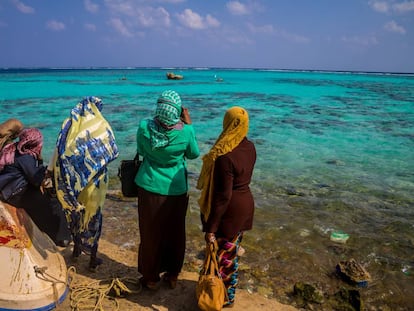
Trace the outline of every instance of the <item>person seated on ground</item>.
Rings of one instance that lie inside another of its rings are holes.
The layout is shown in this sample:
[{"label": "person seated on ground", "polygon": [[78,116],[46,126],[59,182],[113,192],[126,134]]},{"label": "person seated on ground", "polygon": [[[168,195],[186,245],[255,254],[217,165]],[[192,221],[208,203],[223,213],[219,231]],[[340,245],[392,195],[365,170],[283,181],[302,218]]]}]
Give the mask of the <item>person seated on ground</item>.
[{"label": "person seated on ground", "polygon": [[[31,218],[38,228],[44,232],[53,240],[56,245],[63,246],[67,246],[70,242],[70,233],[64,212],[58,201],[47,193],[43,193],[41,186],[43,180],[44,180],[46,168],[43,164],[41,153],[43,144],[43,137],[39,130],[34,128],[24,129],[22,123],[15,119],[10,119],[0,125],[0,200],[5,202],[18,208],[23,208]],[[20,138],[17,142],[13,142],[16,137]]]}]

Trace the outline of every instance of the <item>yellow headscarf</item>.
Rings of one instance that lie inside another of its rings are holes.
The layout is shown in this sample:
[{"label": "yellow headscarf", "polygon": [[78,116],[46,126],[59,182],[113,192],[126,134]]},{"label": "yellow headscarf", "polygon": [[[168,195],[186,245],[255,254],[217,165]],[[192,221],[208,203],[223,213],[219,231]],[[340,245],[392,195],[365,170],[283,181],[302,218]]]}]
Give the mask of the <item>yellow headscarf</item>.
[{"label": "yellow headscarf", "polygon": [[223,130],[215,144],[207,154],[203,156],[203,164],[197,184],[197,189],[201,190],[201,194],[198,202],[200,207],[200,211],[203,215],[206,222],[208,218],[211,208],[211,204],[214,186],[213,179],[215,160],[220,156],[228,153],[238,146],[248,133],[249,123],[248,113],[245,109],[236,106],[227,110],[223,120]]}]

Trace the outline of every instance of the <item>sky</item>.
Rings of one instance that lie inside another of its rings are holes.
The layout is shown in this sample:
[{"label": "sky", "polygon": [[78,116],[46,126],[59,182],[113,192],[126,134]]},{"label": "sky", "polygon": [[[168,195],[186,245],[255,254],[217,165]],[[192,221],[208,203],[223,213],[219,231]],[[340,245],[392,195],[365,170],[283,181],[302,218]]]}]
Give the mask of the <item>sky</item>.
[{"label": "sky", "polygon": [[237,1],[215,0],[0,0],[0,68],[29,67],[205,67],[361,71],[414,73],[414,0],[241,0]]}]

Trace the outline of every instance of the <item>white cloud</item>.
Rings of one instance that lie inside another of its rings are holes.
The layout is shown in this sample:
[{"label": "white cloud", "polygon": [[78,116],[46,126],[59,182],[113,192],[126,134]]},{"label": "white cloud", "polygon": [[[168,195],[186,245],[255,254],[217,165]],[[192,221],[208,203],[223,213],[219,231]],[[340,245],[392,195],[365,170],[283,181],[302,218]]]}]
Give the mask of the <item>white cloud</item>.
[{"label": "white cloud", "polygon": [[18,0],[12,0],[13,3],[19,11],[25,14],[33,14],[35,12],[34,8],[31,7],[26,5],[22,2]]},{"label": "white cloud", "polygon": [[412,11],[414,11],[414,1],[407,1],[399,2],[379,0],[370,0],[369,4],[373,10],[378,12],[381,13],[387,13],[391,12],[404,13]]},{"label": "white cloud", "polygon": [[253,45],[254,43],[251,39],[244,35],[239,33],[234,33],[234,34],[227,36],[226,39],[229,43],[233,44],[244,45]]},{"label": "white cloud", "polygon": [[400,13],[406,13],[404,12],[414,11],[414,1],[405,1],[403,2],[394,4],[393,7],[394,10]]},{"label": "white cloud", "polygon": [[387,31],[401,34],[405,34],[406,32],[405,28],[399,25],[394,21],[390,21],[384,25],[384,29],[388,30]]},{"label": "white cloud", "polygon": [[93,31],[92,32],[96,31],[96,25],[88,23],[86,23],[85,25],[84,23],[84,28],[89,31]]},{"label": "white cloud", "polygon": [[245,5],[238,1],[231,1],[226,4],[227,8],[231,14],[236,15],[244,15],[249,14],[249,12]]},{"label": "white cloud", "polygon": [[275,26],[269,24],[261,26],[257,26],[252,24],[248,24],[247,26],[251,33],[256,34],[274,35],[275,36],[280,37],[288,41],[298,43],[307,43],[311,40],[310,39],[302,35],[295,34],[282,29],[278,29],[274,27]]},{"label": "white cloud", "polygon": [[220,22],[215,18],[209,14],[206,17],[206,24],[212,27],[218,27],[220,26]]},{"label": "white cloud", "polygon": [[109,10],[110,15],[114,18],[121,18],[131,27],[135,26],[152,27],[169,27],[171,23],[170,14],[162,7],[139,6],[135,2],[128,0],[105,0],[105,3]]},{"label": "white cloud", "polygon": [[194,12],[190,9],[185,9],[182,14],[177,14],[177,17],[180,23],[186,27],[197,30],[204,29],[211,27],[216,27],[220,26],[220,22],[212,16],[208,15],[204,18],[200,15],[198,13]]},{"label": "white cloud", "polygon": [[117,32],[126,37],[132,37],[133,35],[124,24],[121,19],[117,18],[112,18],[109,22],[109,23]]},{"label": "white cloud", "polygon": [[185,9],[183,13],[182,14],[178,14],[178,18],[181,23],[185,26],[189,28],[196,29],[202,29],[205,27],[203,23],[203,18],[198,14],[194,12],[190,9]]},{"label": "white cloud", "polygon": [[308,37],[292,33],[282,30],[277,31],[278,35],[287,40],[296,43],[306,43],[310,42],[310,39]]},{"label": "white cloud", "polygon": [[158,26],[169,27],[171,22],[169,13],[163,8],[162,7],[156,8],[146,7],[148,8],[142,8],[138,9],[136,13],[136,17],[139,22],[142,26],[147,27]]},{"label": "white cloud", "polygon": [[129,16],[133,15],[136,10],[136,5],[130,1],[128,0],[105,0],[105,3],[109,10],[111,14],[117,15],[118,14]]},{"label": "white cloud", "polygon": [[385,1],[370,1],[369,4],[373,10],[381,13],[385,13],[389,11],[389,6],[387,2]]},{"label": "white cloud", "polygon": [[361,36],[353,36],[349,37],[347,36],[343,36],[341,39],[343,42],[354,45],[358,46],[362,46],[366,47],[376,45],[378,44],[378,41],[375,36],[369,36],[365,37]]},{"label": "white cloud", "polygon": [[250,31],[251,32],[255,34],[257,33],[268,34],[273,34],[275,33],[275,29],[274,29],[273,25],[269,25],[257,26],[249,23],[247,26]]},{"label": "white cloud", "polygon": [[174,4],[181,3],[185,2],[187,0],[158,0],[158,2],[163,3],[170,3]]},{"label": "white cloud", "polygon": [[61,31],[65,29],[65,24],[61,22],[55,20],[51,20],[46,23],[47,30],[48,29],[55,31]]},{"label": "white cloud", "polygon": [[95,3],[94,3],[90,0],[84,0],[84,5],[86,10],[92,13],[97,13],[99,9],[99,5]]}]

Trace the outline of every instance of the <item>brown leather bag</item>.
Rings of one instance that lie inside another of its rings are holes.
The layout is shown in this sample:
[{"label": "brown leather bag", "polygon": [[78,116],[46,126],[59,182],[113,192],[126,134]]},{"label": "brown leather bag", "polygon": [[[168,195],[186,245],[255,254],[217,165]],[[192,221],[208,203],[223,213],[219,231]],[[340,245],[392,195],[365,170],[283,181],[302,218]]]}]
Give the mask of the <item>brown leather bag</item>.
[{"label": "brown leather bag", "polygon": [[203,268],[200,272],[199,279],[196,288],[196,296],[200,310],[207,311],[215,311],[222,310],[224,303],[228,301],[227,290],[220,275],[217,260],[217,252],[218,246],[216,241],[213,243],[206,244],[206,254]]}]

